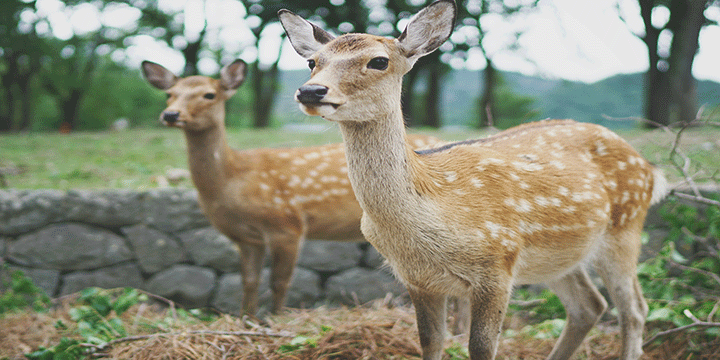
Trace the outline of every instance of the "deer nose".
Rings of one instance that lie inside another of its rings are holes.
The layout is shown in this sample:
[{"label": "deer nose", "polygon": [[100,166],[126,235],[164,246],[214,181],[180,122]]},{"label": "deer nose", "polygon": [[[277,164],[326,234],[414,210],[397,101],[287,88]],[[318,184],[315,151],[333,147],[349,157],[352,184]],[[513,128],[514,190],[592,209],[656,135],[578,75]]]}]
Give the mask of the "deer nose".
[{"label": "deer nose", "polygon": [[167,111],[163,112],[162,117],[164,121],[170,124],[177,122],[179,118],[180,114],[178,111]]},{"label": "deer nose", "polygon": [[298,89],[296,97],[297,101],[304,103],[319,103],[324,97],[328,92],[328,87],[321,85],[303,85]]}]

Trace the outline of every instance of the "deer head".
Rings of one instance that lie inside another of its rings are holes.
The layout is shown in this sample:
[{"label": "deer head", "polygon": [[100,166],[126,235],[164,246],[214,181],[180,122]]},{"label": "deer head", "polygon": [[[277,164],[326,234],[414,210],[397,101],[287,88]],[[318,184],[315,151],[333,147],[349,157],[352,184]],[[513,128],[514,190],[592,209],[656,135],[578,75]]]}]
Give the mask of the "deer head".
[{"label": "deer head", "polygon": [[246,63],[239,59],[221,69],[220,80],[202,76],[192,76],[184,78],[179,78],[161,65],[148,61],[143,61],[142,66],[143,74],[150,83],[157,88],[165,91],[168,95],[167,108],[160,114],[160,120],[164,125],[176,127],[192,131],[200,131],[223,124],[225,116],[225,103],[236,91],[243,82],[246,74]]},{"label": "deer head", "polygon": [[456,13],[456,4],[450,0],[440,0],[425,8],[412,19],[403,33],[397,39],[392,39],[365,34],[348,34],[336,37],[288,10],[280,10],[279,17],[292,45],[301,56],[305,57],[312,72],[311,79],[296,91],[295,96],[305,114],[316,116],[335,121],[366,121],[393,113],[399,108],[401,79],[419,58],[437,49],[452,34]]}]

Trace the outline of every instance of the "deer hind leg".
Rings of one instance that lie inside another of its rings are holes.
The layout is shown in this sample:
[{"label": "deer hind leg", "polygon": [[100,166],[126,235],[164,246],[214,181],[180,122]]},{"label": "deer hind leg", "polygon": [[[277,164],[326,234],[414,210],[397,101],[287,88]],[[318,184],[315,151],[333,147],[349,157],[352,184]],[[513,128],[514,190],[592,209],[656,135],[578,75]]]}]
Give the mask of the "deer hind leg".
[{"label": "deer hind leg", "polygon": [[273,295],[273,305],[272,312],[277,313],[282,309],[285,304],[287,294],[292,278],[293,273],[298,257],[298,255],[302,241],[302,236],[296,235],[276,235],[271,238],[271,256],[272,262],[271,283],[271,287]]},{"label": "deer hind leg", "polygon": [[642,355],[642,338],[645,320],[648,312],[648,307],[644,298],[636,273],[637,260],[640,246],[640,229],[636,232],[629,232],[614,237],[615,242],[604,250],[605,254],[597,259],[597,269],[604,281],[612,301],[618,309],[622,342],[622,353],[620,359],[627,360],[636,360]]},{"label": "deer hind leg", "polygon": [[439,360],[441,359],[446,329],[446,317],[447,297],[443,295],[431,294],[412,287],[408,285],[408,291],[416,311],[417,324],[423,355],[423,360]]},{"label": "deer hind leg", "polygon": [[262,269],[265,253],[265,249],[264,245],[260,245],[243,243],[239,243],[241,254],[241,260],[240,269],[242,277],[243,294],[242,309],[245,314],[255,315],[258,309],[258,291],[260,280],[260,273]]},{"label": "deer hind leg", "polygon": [[567,318],[566,324],[548,359],[568,359],[572,356],[583,341],[586,335],[607,308],[607,302],[592,283],[586,271],[582,267],[548,283],[551,290],[558,296],[566,310]]}]

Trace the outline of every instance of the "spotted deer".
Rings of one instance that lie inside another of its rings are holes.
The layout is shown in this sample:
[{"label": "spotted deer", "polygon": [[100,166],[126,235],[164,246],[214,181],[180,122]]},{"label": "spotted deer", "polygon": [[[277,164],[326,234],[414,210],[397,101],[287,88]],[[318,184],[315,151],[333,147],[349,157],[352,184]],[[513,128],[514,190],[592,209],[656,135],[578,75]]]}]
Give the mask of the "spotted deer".
[{"label": "spotted deer", "polygon": [[[180,79],[161,65],[147,61],[142,63],[143,74],[152,86],[167,92],[167,106],[160,116],[161,122],[168,126],[180,128],[185,134],[191,178],[198,191],[199,204],[212,225],[240,247],[243,293],[242,308],[245,313],[254,314],[258,311],[258,286],[266,249],[271,257],[271,285],[273,296],[272,312],[278,312],[283,306],[299,251],[305,239],[346,240],[356,241],[363,240],[360,230],[361,209],[354,196],[347,175],[347,166],[342,144],[331,144],[317,147],[252,149],[240,151],[231,149],[226,141],[225,104],[245,79],[246,65],[241,59],[222,68],[220,80],[198,75]],[[439,143],[438,139],[429,136],[413,135],[412,146],[423,147]]]},{"label": "spotted deer", "polygon": [[285,9],[277,14],[295,50],[308,61],[312,76],[294,94],[303,112],[338,122],[345,146],[351,184],[364,213],[361,226],[364,235],[388,261],[397,277],[406,285],[415,308],[423,359],[441,359],[445,328],[445,305],[449,295],[470,298],[469,351],[473,360],[495,358],[503,317],[514,285],[544,282],[558,295],[568,313],[567,324],[549,356],[550,360],[570,358],[608,305],[588,276],[588,267],[593,266],[601,276],[620,315],[623,360],[641,357],[644,320],[648,309],[636,276],[636,266],[641,244],[641,233],[647,209],[665,195],[667,184],[661,172],[646,161],[631,146],[605,127],[566,120],[552,120],[520,125],[485,139],[456,142],[425,151],[414,151],[408,144],[401,111],[401,82],[418,58],[437,49],[452,33],[457,8],[453,0],[439,0],[426,7],[408,22],[406,29],[395,39],[365,34],[347,34],[336,37]]}]

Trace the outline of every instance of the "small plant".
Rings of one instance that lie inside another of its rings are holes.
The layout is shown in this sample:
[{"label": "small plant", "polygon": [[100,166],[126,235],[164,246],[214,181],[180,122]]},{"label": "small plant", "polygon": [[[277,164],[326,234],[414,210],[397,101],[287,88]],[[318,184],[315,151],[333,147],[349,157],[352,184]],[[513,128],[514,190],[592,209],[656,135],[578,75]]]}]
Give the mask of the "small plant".
[{"label": "small plant", "polygon": [[[114,295],[114,291],[95,288],[87,288],[81,292],[78,301],[78,305],[69,310],[70,317],[75,323],[75,328],[82,341],[75,339],[63,337],[58,344],[50,347],[40,347],[37,351],[27,354],[26,357],[31,360],[60,360],[85,358],[89,349],[88,345],[95,345],[99,347],[116,338],[127,336],[125,325],[119,316],[134,305],[147,300],[147,296],[131,288],[124,288],[119,295]],[[66,330],[71,327],[59,319],[55,324],[55,329]]]},{"label": "small plant", "polygon": [[[670,232],[657,256],[639,264],[638,273],[649,307],[648,322],[657,321],[667,321],[678,327],[696,323],[701,319],[708,319],[709,323],[720,306],[720,259],[718,252],[720,248],[720,209],[716,206],[708,206],[702,214],[697,208],[681,203],[675,199],[668,202],[661,210],[661,214],[671,228]],[[720,326],[707,326],[704,331],[708,334],[720,335]]]},{"label": "small plant", "polygon": [[42,311],[47,309],[50,304],[50,298],[43,290],[39,288],[20,270],[11,270],[5,263],[0,270],[0,274],[10,274],[10,279],[6,281],[1,277],[3,279],[1,289],[6,289],[0,295],[0,315],[9,312],[22,310],[31,305],[35,311]]}]

